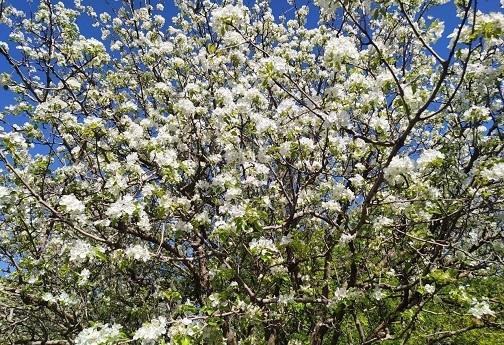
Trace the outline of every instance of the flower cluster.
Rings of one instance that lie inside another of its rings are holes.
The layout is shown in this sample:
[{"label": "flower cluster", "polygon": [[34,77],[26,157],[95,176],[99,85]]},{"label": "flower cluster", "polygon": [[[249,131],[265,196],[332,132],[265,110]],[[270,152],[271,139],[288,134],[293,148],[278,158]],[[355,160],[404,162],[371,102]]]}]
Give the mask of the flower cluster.
[{"label": "flower cluster", "polygon": [[121,330],[122,326],[117,324],[96,324],[95,326],[88,328],[83,329],[78,335],[75,339],[75,345],[100,345],[116,343],[122,338]]},{"label": "flower cluster", "polygon": [[85,205],[72,194],[68,194],[70,195],[65,195],[61,197],[60,203],[65,209],[68,212],[74,214],[80,214],[84,212],[85,210]]},{"label": "flower cluster", "polygon": [[344,36],[332,38],[325,45],[324,61],[326,65],[330,68],[336,68],[340,66],[345,63],[352,63],[358,60],[359,54],[352,40]]},{"label": "flower cluster", "polygon": [[135,260],[142,260],[140,261],[147,262],[150,258],[151,254],[149,250],[146,246],[140,245],[136,245],[128,247],[125,251],[125,254],[130,258],[131,258]]},{"label": "flower cluster", "polygon": [[252,240],[249,244],[249,248],[252,253],[261,256],[270,254],[279,252],[278,251],[278,250],[274,243],[271,239],[267,239],[263,237],[260,237],[262,238]]},{"label": "flower cluster", "polygon": [[166,331],[167,322],[166,318],[162,316],[154,319],[147,323],[144,323],[141,328],[136,331],[133,337],[133,340],[141,340],[142,345],[154,344],[162,335],[166,334],[167,330]]}]

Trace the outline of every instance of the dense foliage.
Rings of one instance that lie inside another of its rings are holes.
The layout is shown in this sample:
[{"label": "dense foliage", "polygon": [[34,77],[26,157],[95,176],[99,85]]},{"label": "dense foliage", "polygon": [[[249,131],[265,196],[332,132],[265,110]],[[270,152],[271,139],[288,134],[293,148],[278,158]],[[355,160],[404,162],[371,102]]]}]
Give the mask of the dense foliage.
[{"label": "dense foliage", "polygon": [[[480,12],[478,0],[352,0],[289,1],[289,11],[276,18],[268,2],[177,0],[178,13],[169,24],[162,4],[135,0],[111,2],[109,13],[99,13],[79,0],[73,2],[35,1],[27,11],[18,1],[0,0],[0,29],[9,31],[9,40],[0,43],[2,97],[16,97],[1,113],[0,144],[0,344],[289,344],[504,344],[504,260],[503,53],[504,16],[497,6],[495,12]],[[434,15],[441,5],[452,25]],[[83,22],[102,35],[93,38]]]}]

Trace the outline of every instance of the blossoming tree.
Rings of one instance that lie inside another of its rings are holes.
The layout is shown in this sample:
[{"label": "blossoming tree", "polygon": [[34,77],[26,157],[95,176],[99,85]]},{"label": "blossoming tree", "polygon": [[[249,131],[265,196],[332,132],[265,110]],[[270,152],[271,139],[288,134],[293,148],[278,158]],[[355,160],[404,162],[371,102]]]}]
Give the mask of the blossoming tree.
[{"label": "blossoming tree", "polygon": [[[314,344],[498,344],[504,342],[503,210],[504,202],[503,115],[503,13],[480,12],[478,0],[456,0],[445,6],[456,25],[445,33],[444,22],[432,14],[447,0],[321,0],[312,4],[290,0],[285,15],[276,18],[267,2],[177,0],[179,12],[168,24],[161,4],[131,0],[112,3],[110,13],[99,13],[77,0],[73,3],[42,0],[32,4],[32,13],[16,9],[20,1],[0,0],[1,31],[8,27],[9,39],[0,44],[2,94],[16,97],[1,113],[0,146],[0,344],[9,344]],[[78,25],[84,17],[103,36],[85,37]]]}]

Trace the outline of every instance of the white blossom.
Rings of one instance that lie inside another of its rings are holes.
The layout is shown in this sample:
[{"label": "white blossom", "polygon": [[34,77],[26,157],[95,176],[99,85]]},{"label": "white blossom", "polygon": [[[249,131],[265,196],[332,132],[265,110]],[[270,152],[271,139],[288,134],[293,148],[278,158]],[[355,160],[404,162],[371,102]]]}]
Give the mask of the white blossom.
[{"label": "white blossom", "polygon": [[278,250],[274,243],[271,239],[267,239],[263,237],[260,237],[262,238],[252,240],[249,244],[249,248],[252,253],[259,255],[264,255],[278,252]]},{"label": "white blossom", "polygon": [[293,302],[295,297],[295,293],[292,289],[288,294],[280,294],[278,298],[278,303],[281,305],[287,305],[292,302]]},{"label": "white blossom", "polygon": [[70,213],[77,214],[83,213],[85,210],[85,206],[80,200],[76,198],[74,194],[71,194],[67,195],[63,195],[60,200],[60,204],[65,207],[65,210]]},{"label": "white blossom", "polygon": [[486,315],[493,316],[495,315],[495,312],[491,310],[489,305],[487,301],[486,300],[480,301],[475,300],[477,299],[473,299],[471,308],[469,309],[469,313],[478,319],[480,319],[484,316]]},{"label": "white blossom", "polygon": [[3,50],[7,52],[9,49],[9,47],[7,43],[3,41],[0,41],[0,50]]},{"label": "white blossom", "polygon": [[193,320],[187,317],[175,320],[169,329],[168,333],[169,337],[173,339],[178,336],[186,336],[193,337],[198,334],[202,331],[202,324],[196,320]]},{"label": "white blossom", "polygon": [[437,162],[442,161],[445,157],[445,155],[439,151],[434,149],[427,149],[422,152],[421,156],[417,159],[417,163],[420,169],[424,169],[435,162]]},{"label": "white blossom", "polygon": [[316,0],[316,3],[321,9],[324,13],[332,15],[335,10],[336,10],[337,6],[337,0]]},{"label": "white blossom", "polygon": [[76,241],[75,241],[71,249],[70,250],[70,261],[74,261],[78,263],[83,261],[91,254],[92,250],[92,248],[90,244],[82,240],[78,240]]},{"label": "white blossom", "polygon": [[91,272],[86,268],[84,268],[79,274],[79,279],[78,283],[79,285],[83,285],[87,283],[89,279]]},{"label": "white blossom", "polygon": [[264,58],[260,61],[259,72],[262,79],[270,83],[272,79],[282,78],[283,74],[288,72],[290,68],[287,62],[284,58],[276,56],[268,57]]},{"label": "white blossom", "polygon": [[125,254],[130,258],[131,258],[135,260],[142,260],[140,261],[147,262],[150,258],[151,254],[149,250],[146,246],[140,245],[136,245],[128,247],[125,251]]},{"label": "white blossom", "polygon": [[10,195],[11,191],[8,187],[2,186],[0,186],[0,202],[4,199],[8,197]]},{"label": "white blossom", "polygon": [[381,288],[377,286],[373,291],[372,293],[372,297],[376,300],[379,301],[383,299],[386,295],[385,294]]},{"label": "white blossom", "polygon": [[174,110],[179,113],[185,116],[192,116],[196,113],[196,108],[191,100],[187,99],[180,99],[174,106]]},{"label": "white blossom", "polygon": [[104,345],[113,343],[122,337],[120,331],[122,326],[118,324],[111,324],[113,325],[105,324],[97,324],[95,326],[83,329],[78,335],[75,339],[75,345]]},{"label": "white blossom", "polygon": [[412,160],[408,157],[403,157],[395,156],[391,161],[388,167],[384,168],[384,176],[387,181],[393,185],[399,182],[404,179],[404,176],[406,176],[413,170],[414,166]]},{"label": "white blossom", "polygon": [[504,162],[501,162],[496,164],[489,168],[486,168],[481,171],[481,176],[490,181],[496,182],[504,180]]},{"label": "white blossom", "polygon": [[344,63],[352,63],[358,59],[359,54],[353,42],[349,38],[344,36],[336,37],[330,39],[325,46],[324,59],[325,64],[329,67],[337,67]]},{"label": "white blossom", "polygon": [[131,216],[135,212],[136,208],[132,195],[129,194],[122,197],[115,202],[110,205],[106,212],[107,215],[113,218],[116,218],[125,215]]},{"label": "white blossom", "polygon": [[160,15],[155,15],[154,18],[155,23],[160,27],[162,27],[164,25],[165,21],[164,17]]},{"label": "white blossom", "polygon": [[64,305],[75,305],[77,302],[76,298],[69,295],[67,292],[64,291],[60,293],[57,298],[58,302],[59,302]]},{"label": "white blossom", "polygon": [[211,16],[211,24],[214,29],[218,33],[222,34],[231,28],[231,26],[237,27],[239,28],[243,25],[247,23],[248,19],[248,15],[245,7],[243,6],[227,5],[223,7],[219,7],[212,11]]},{"label": "white blossom", "polygon": [[464,112],[463,116],[462,114],[462,119],[466,121],[476,122],[477,121],[485,121],[489,120],[489,116],[490,112],[488,108],[479,106],[472,106],[471,108]]},{"label": "white blossom", "polygon": [[334,298],[336,301],[340,301],[346,298],[347,298],[348,294],[348,290],[344,287],[339,287],[335,289],[334,294]]},{"label": "white blossom", "polygon": [[167,330],[166,331],[167,319],[163,316],[159,316],[158,318],[154,319],[147,323],[144,323],[141,328],[136,331],[133,337],[134,340],[141,340],[142,345],[153,344],[158,340],[158,338],[165,334]]},{"label": "white blossom", "polygon": [[45,292],[41,297],[44,301],[52,303],[56,303],[57,301],[56,297],[51,293],[49,292]]},{"label": "white blossom", "polygon": [[66,82],[70,89],[75,90],[79,90],[81,88],[81,84],[78,80],[74,78],[71,78],[66,81]]},{"label": "white blossom", "polygon": [[435,286],[430,284],[425,284],[424,287],[425,291],[429,294],[433,294],[435,291]]}]

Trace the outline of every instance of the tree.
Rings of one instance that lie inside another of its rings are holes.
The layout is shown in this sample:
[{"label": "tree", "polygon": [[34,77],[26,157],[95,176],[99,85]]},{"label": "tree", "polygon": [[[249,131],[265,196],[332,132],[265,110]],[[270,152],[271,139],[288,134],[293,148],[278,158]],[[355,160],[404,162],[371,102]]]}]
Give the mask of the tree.
[{"label": "tree", "polygon": [[[318,7],[289,1],[289,10],[276,19],[266,0],[246,5],[238,1],[180,0],[172,26],[167,26],[162,4],[130,0],[110,5],[110,13],[99,13],[77,0],[72,4],[42,0],[26,12],[13,7],[20,2],[0,0],[0,19],[9,32],[8,42],[0,42],[0,54],[5,61],[0,83],[16,100],[2,112],[0,198],[1,211],[0,344],[8,344],[262,344],[500,344],[504,342],[503,209],[504,194],[503,121],[503,13],[480,12],[477,0],[456,0],[442,8],[449,9],[453,32],[444,35],[444,22],[434,15],[445,0],[318,0]],[[101,38],[89,33],[99,29]]]}]

